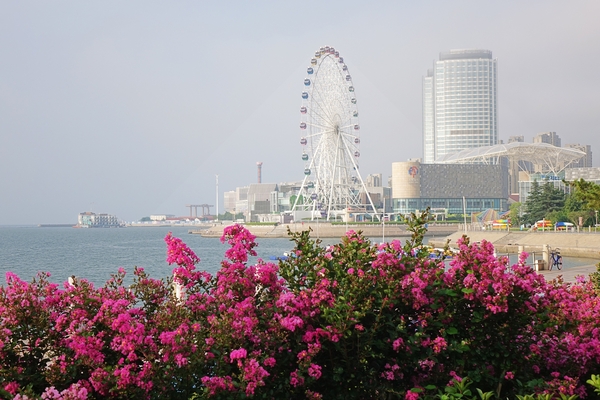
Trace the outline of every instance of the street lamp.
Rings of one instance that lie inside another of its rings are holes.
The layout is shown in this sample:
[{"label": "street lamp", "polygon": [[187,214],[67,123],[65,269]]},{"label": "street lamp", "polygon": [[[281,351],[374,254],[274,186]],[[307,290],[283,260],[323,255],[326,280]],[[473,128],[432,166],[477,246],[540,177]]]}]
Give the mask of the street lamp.
[{"label": "street lamp", "polygon": [[386,199],[384,196],[383,201],[383,208],[382,227],[382,242],[385,243],[385,227],[386,209]]},{"label": "street lamp", "polygon": [[595,210],[595,230],[597,230],[598,224],[598,210]]}]

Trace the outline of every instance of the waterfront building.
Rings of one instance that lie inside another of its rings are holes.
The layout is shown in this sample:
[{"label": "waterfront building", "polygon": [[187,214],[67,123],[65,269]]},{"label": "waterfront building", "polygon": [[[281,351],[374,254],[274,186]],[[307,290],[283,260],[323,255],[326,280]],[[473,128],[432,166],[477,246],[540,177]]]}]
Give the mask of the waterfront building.
[{"label": "waterfront building", "polygon": [[569,168],[565,169],[565,181],[573,181],[577,180],[582,179],[593,182],[600,185],[600,167],[577,167],[573,168]]},{"label": "waterfront building", "polygon": [[236,191],[227,191],[225,192],[224,193],[224,208],[225,212],[228,212],[233,213],[235,209],[236,203]]},{"label": "waterfront building", "polygon": [[276,211],[276,209],[270,208],[277,196],[273,197],[273,193],[278,191],[277,184],[257,183],[249,186],[248,194],[247,195],[249,216],[248,221],[255,221],[257,220],[251,216],[258,214],[269,214]]},{"label": "waterfront building", "polygon": [[496,164],[428,164],[417,161],[392,163],[392,205],[394,213],[407,214],[418,210],[422,211],[429,207],[433,209],[444,210],[448,214],[463,214],[463,210],[470,214],[492,209],[500,212],[508,210],[508,169],[506,165]]},{"label": "waterfront building", "polygon": [[91,228],[106,227],[119,227],[124,226],[118,219],[116,216],[107,214],[98,214],[91,212],[83,212],[78,215],[78,226],[81,227]]},{"label": "waterfront building", "polygon": [[[528,143],[517,141],[510,143],[464,150],[444,157],[439,163],[457,164],[474,163],[481,165],[495,164],[508,166],[512,161],[520,165],[524,160],[539,168],[533,173],[525,168],[518,173],[519,197],[521,202],[525,201],[534,180],[542,181],[549,180],[560,182],[564,175],[564,168],[572,162],[580,159],[586,154],[576,149],[558,147],[548,143]],[[488,179],[494,179],[491,175]]]},{"label": "waterfront building", "polygon": [[166,221],[167,219],[175,217],[175,215],[171,214],[153,214],[155,215],[150,215],[150,220],[153,221]]},{"label": "waterfront building", "polygon": [[497,60],[492,58],[492,52],[488,50],[471,49],[473,50],[452,50],[440,53],[440,59],[434,62],[433,69],[428,71],[423,80],[423,164],[435,163],[446,155],[458,152],[465,149],[498,144],[497,101]]}]

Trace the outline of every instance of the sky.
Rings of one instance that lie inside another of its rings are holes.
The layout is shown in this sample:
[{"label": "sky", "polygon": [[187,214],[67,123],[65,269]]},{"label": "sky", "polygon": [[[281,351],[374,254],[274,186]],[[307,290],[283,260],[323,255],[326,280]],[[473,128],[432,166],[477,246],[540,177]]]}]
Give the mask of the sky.
[{"label": "sky", "polygon": [[223,192],[257,182],[257,162],[262,161],[262,183],[294,182],[303,179],[303,168],[299,109],[306,70],[315,51],[322,46],[333,46],[343,56],[352,77],[360,115],[360,170],[362,175],[381,173],[387,182],[393,162],[422,157],[422,78],[443,50],[479,48],[491,50],[498,63],[498,111],[500,140],[507,142],[509,136],[523,135],[528,143],[539,132],[554,131],[564,143],[591,144],[595,167],[600,165],[600,2],[596,1],[360,1],[101,1],[0,1],[0,225],[76,223],[79,212],[109,213],[125,221],[135,221],[152,214],[190,215],[186,204],[210,204],[223,213]]}]

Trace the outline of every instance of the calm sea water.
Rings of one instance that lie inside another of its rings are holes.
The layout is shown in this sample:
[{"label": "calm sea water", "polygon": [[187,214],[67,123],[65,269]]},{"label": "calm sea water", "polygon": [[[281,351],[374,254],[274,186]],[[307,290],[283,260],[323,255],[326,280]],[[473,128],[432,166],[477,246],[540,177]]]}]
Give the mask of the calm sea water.
[{"label": "calm sea water", "polygon": [[[225,252],[229,247],[217,238],[206,238],[196,234],[188,234],[189,227],[132,227],[117,229],[75,229],[68,227],[0,227],[0,284],[5,284],[5,272],[12,271],[24,280],[29,281],[39,272],[49,272],[51,282],[62,283],[71,275],[81,277],[101,286],[122,266],[126,271],[130,280],[135,266],[143,267],[153,278],[160,279],[170,275],[173,268],[166,263],[166,244],[163,239],[170,232],[184,241],[199,257],[201,261],[197,268],[214,274],[219,268]],[[256,250],[258,257],[268,261],[272,256],[280,256],[293,248],[293,243],[287,238],[258,238]],[[324,244],[338,243],[340,240],[324,239]]]},{"label": "calm sea water", "polygon": [[[12,271],[28,282],[39,272],[49,272],[51,282],[64,283],[71,274],[86,279],[101,287],[121,266],[128,272],[127,281],[131,282],[134,266],[144,267],[151,277],[158,279],[169,276],[174,268],[166,263],[166,246],[164,239],[168,232],[182,239],[202,260],[197,267],[213,274],[220,268],[220,263],[228,246],[220,242],[219,238],[207,238],[194,234],[188,234],[188,227],[131,227],[119,229],[85,229],[25,227],[0,227],[0,284],[5,284],[5,272]],[[293,243],[287,238],[258,238],[256,250],[260,259],[268,260],[274,256],[280,256],[293,248]],[[594,263],[587,259],[570,258],[565,259],[564,268],[581,265],[589,265]],[[323,245],[339,243],[339,239],[323,239]],[[511,256],[511,262],[515,262],[517,257]],[[382,238],[372,238],[375,243]]]}]

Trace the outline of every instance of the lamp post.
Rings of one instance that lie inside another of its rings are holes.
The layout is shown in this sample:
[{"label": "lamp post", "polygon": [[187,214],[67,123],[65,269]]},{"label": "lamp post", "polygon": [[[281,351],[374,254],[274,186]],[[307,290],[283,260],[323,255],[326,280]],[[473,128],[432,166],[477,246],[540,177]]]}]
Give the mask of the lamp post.
[{"label": "lamp post", "polygon": [[386,200],[384,196],[383,201],[383,208],[382,227],[382,242],[385,243],[385,217],[386,213],[385,200]]},{"label": "lamp post", "polygon": [[464,229],[465,234],[467,230],[467,225],[466,208],[466,200],[464,195],[463,197],[463,211]]},{"label": "lamp post", "polygon": [[597,232],[598,224],[598,210],[595,210],[595,229]]}]

